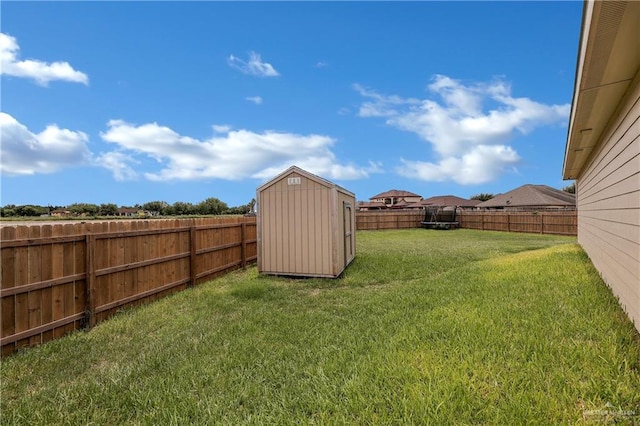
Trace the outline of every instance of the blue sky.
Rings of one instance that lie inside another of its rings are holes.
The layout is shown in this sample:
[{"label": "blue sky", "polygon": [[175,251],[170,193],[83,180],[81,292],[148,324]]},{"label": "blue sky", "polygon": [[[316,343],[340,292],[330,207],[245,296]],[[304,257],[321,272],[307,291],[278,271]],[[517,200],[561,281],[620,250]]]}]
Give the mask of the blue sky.
[{"label": "blue sky", "polygon": [[359,201],[390,189],[404,189],[427,197],[450,194],[465,197],[480,193],[502,193],[529,182],[561,188],[569,184],[561,175],[576,62],[582,7],[582,2],[98,2],[3,2],[0,27],[1,91],[1,204],[67,205],[75,202],[133,204],[156,200],[196,202],[215,196],[233,207],[250,202],[260,184],[294,164],[354,191]]}]

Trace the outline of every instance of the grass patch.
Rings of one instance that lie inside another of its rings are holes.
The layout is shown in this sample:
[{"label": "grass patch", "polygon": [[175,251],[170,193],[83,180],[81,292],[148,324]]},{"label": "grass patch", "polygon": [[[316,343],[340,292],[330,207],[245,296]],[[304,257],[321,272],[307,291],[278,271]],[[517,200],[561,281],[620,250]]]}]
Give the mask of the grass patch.
[{"label": "grass patch", "polygon": [[296,279],[260,276],[253,267],[119,315],[88,332],[81,332],[4,359],[1,366],[2,390],[0,410],[3,424],[171,424],[428,423],[439,424],[586,423],[605,420],[638,421],[640,410],[640,347],[636,332],[573,238],[463,230],[449,231],[407,230],[357,233],[357,258],[340,279]]}]

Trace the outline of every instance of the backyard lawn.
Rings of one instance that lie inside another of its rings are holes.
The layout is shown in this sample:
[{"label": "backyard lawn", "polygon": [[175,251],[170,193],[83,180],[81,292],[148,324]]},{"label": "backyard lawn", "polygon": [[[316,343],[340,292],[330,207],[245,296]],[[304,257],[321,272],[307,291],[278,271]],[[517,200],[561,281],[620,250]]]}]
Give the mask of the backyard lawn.
[{"label": "backyard lawn", "polygon": [[357,258],[339,280],[259,277],[255,266],[136,309],[128,310],[92,329],[2,359],[0,413],[2,424],[391,424],[545,424],[621,422],[640,423],[640,342],[636,332],[574,238],[532,234],[503,233],[466,230],[438,231],[417,229],[393,231],[366,231],[357,233]]}]

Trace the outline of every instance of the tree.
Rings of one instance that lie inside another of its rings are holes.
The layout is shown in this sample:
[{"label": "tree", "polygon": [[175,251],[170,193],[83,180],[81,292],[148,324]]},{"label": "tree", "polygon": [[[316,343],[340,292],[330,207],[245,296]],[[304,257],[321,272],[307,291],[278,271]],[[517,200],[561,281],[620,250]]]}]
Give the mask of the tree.
[{"label": "tree", "polygon": [[576,187],[575,180],[572,184],[563,188],[562,187],[562,191],[573,194],[577,193],[576,192]]},{"label": "tree", "polygon": [[166,201],[153,201],[142,204],[142,208],[143,210],[151,212],[154,215],[163,215],[167,214],[167,211],[170,206]]},{"label": "tree", "polygon": [[101,204],[99,210],[99,215],[104,216],[113,216],[117,215],[118,211],[118,208],[116,204],[111,203],[107,203],[105,204]]},{"label": "tree", "polygon": [[248,205],[243,205],[241,206],[231,207],[224,211],[223,214],[235,215],[246,214],[250,212],[250,206]]},{"label": "tree", "polygon": [[16,215],[16,214],[15,210],[16,206],[12,204],[8,204],[0,209],[0,217],[12,217]]},{"label": "tree", "polygon": [[491,199],[494,198],[494,194],[488,193],[479,193],[481,194],[477,194],[469,198],[472,200],[486,201]]},{"label": "tree", "polygon": [[35,217],[48,214],[49,211],[47,207],[38,206],[32,205],[22,205],[20,206],[15,206],[13,209],[13,216],[20,217]]},{"label": "tree", "polygon": [[210,197],[199,203],[196,207],[196,213],[204,215],[219,215],[228,210],[228,205],[220,200],[214,197]]},{"label": "tree", "polygon": [[195,213],[195,208],[192,203],[180,202],[175,202],[174,204],[167,208],[167,213],[165,214],[172,215],[190,215]]},{"label": "tree", "polygon": [[87,203],[75,203],[66,207],[71,213],[76,215],[95,216],[97,215],[100,209],[99,205]]}]

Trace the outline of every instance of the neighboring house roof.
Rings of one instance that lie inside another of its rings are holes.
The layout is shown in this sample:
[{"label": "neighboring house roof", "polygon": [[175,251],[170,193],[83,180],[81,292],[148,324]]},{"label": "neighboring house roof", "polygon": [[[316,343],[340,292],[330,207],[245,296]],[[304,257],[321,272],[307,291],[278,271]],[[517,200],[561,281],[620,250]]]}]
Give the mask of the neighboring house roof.
[{"label": "neighboring house roof", "polygon": [[383,203],[381,202],[369,202],[359,201],[357,204],[358,208],[377,209],[383,209],[388,207]]},{"label": "neighboring house roof", "polygon": [[407,191],[394,189],[376,195],[370,198],[370,200],[382,198],[394,198],[415,197],[421,197],[420,195]]},{"label": "neighboring house roof", "polygon": [[477,208],[514,207],[568,207],[576,205],[575,195],[544,185],[537,185],[527,184],[506,193],[497,195],[493,198],[484,202],[477,204]]},{"label": "neighboring house roof", "polygon": [[402,199],[395,204],[389,207],[399,209],[401,208],[405,208],[409,206],[411,204],[407,203],[404,199]]},{"label": "neighboring house roof", "polygon": [[436,196],[425,199],[415,204],[419,204],[422,206],[449,206],[470,207],[474,207],[482,202],[479,200],[471,200],[451,195],[445,195],[443,196]]}]

